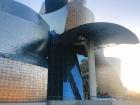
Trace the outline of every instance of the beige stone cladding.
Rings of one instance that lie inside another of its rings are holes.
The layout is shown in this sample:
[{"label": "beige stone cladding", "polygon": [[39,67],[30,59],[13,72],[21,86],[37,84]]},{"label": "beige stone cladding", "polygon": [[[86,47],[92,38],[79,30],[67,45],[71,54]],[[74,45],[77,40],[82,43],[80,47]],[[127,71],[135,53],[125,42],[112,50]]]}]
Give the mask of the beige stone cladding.
[{"label": "beige stone cladding", "polygon": [[111,96],[115,98],[123,98],[127,95],[126,92],[125,88],[124,88],[122,83],[120,77],[115,70],[112,69],[112,67],[104,66],[99,66],[97,67],[96,68],[97,84],[99,88],[102,93],[107,93]]},{"label": "beige stone cladding", "polygon": [[79,0],[71,0],[70,2],[69,0],[68,7],[68,14],[66,24],[65,30],[68,30],[74,28],[74,27],[82,25],[88,23],[93,23],[95,19],[94,20],[94,15],[93,14],[89,9],[84,6],[84,4],[79,2]]},{"label": "beige stone cladding", "polygon": [[[97,63],[97,59],[96,62],[96,74],[97,86],[100,92],[100,94],[108,93],[111,97],[118,98],[123,98],[127,96],[127,89],[124,87],[123,86],[122,82],[120,78],[120,69],[116,61],[115,65],[114,63],[110,64],[112,61],[113,63],[112,59],[106,59],[102,65],[102,63],[98,63],[99,61]],[[86,90],[84,91],[88,94],[84,96],[89,96],[88,91],[89,93],[89,88],[88,84],[89,86],[88,79],[89,75],[88,68],[88,62],[86,59],[84,62],[80,64],[80,68],[81,66],[82,73],[84,77],[84,85]],[[113,65],[115,66],[112,66]]]}]

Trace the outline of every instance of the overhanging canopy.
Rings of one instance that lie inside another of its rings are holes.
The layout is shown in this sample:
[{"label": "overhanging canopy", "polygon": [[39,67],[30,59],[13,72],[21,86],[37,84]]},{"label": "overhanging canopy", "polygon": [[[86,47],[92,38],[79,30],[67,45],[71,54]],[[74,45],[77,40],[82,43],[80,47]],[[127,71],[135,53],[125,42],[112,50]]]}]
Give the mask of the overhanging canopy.
[{"label": "overhanging canopy", "polygon": [[79,36],[84,36],[89,41],[93,41],[95,46],[97,47],[98,46],[106,44],[135,44],[139,43],[139,41],[136,35],[132,32],[126,28],[120,25],[115,24],[111,23],[101,22],[97,22],[95,23],[91,23],[83,25],[77,27],[72,29],[65,32],[61,35],[61,43],[66,46],[71,45],[71,44],[76,42]]}]

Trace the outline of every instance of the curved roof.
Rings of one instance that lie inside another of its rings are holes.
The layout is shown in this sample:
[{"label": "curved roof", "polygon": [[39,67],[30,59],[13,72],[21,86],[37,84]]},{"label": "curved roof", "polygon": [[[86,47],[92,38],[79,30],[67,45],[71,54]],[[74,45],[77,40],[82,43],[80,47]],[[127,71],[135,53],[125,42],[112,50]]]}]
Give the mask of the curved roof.
[{"label": "curved roof", "polygon": [[48,38],[49,27],[39,15],[31,9],[24,5],[19,3],[12,0],[0,0],[0,40],[0,53],[4,53],[3,54],[7,53],[11,55],[11,54],[26,55],[33,55],[44,56],[46,51],[46,46]]},{"label": "curved roof", "polygon": [[139,43],[139,41],[135,34],[126,28],[120,25],[111,23],[102,22],[99,22],[95,23],[91,23],[82,25],[67,31],[62,34],[61,39],[61,43],[63,43],[65,45],[70,45],[75,42],[76,42],[79,36],[83,36],[89,40],[89,41],[93,41],[95,46],[98,46],[106,44],[134,44]]},{"label": "curved roof", "polygon": [[23,4],[15,1],[13,0],[0,0],[0,11],[5,12],[9,14],[13,15],[17,17],[19,17],[32,22],[36,24],[40,24],[45,22],[41,19],[40,15],[38,15],[35,11]]},{"label": "curved roof", "polygon": [[69,2],[66,0],[45,0],[45,5],[46,13],[49,13],[57,10],[61,8],[67,4]]}]

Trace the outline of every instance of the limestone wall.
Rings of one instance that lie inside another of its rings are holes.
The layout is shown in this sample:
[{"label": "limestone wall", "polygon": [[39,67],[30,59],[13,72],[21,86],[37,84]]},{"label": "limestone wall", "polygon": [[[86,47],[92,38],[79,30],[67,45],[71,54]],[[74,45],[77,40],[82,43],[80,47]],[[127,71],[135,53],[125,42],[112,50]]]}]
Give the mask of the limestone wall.
[{"label": "limestone wall", "polygon": [[73,28],[87,23],[91,23],[95,21],[93,13],[87,8],[82,4],[78,2],[80,0],[73,0],[69,2],[68,5],[68,14],[66,24],[65,30],[68,30]]}]

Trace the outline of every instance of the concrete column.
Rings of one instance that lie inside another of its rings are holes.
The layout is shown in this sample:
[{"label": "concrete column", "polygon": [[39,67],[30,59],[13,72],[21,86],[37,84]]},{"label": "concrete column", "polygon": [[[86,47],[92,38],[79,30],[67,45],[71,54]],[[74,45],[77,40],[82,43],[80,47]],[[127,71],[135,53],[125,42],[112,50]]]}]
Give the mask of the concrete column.
[{"label": "concrete column", "polygon": [[91,100],[95,99],[97,95],[96,88],[96,79],[95,64],[95,56],[94,47],[94,43],[93,42],[89,42],[88,47],[88,60],[89,74],[89,84],[90,94],[90,98]]}]

